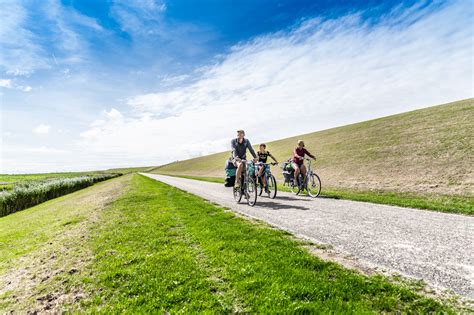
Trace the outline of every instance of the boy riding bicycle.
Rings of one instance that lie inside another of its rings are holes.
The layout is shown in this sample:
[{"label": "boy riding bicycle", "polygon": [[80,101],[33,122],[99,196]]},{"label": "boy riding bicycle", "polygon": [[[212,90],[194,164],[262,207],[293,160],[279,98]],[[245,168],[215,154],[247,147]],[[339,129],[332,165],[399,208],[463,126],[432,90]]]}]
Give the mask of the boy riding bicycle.
[{"label": "boy riding bicycle", "polygon": [[[269,156],[276,162],[274,163],[278,163],[275,157],[268,151],[266,151],[266,144],[262,143],[259,147],[259,151],[257,152],[258,156],[258,162],[265,163],[267,163],[267,160]],[[268,166],[264,164],[263,164],[259,166],[258,173],[259,178],[261,179],[266,193],[268,193],[269,192],[266,179],[265,176],[262,176],[265,170]]]}]

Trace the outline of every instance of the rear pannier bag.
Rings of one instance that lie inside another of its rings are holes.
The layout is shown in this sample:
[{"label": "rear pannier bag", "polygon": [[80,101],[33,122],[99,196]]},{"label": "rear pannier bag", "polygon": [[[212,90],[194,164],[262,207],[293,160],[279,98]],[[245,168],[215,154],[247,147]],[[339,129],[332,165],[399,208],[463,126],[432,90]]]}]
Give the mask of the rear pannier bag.
[{"label": "rear pannier bag", "polygon": [[231,159],[228,159],[225,164],[225,187],[233,187],[235,183],[236,168]]},{"label": "rear pannier bag", "polygon": [[233,187],[235,183],[235,179],[236,179],[235,175],[233,176],[227,176],[225,179],[225,184],[224,182],[225,187]]},{"label": "rear pannier bag", "polygon": [[226,177],[229,177],[234,176],[234,178],[236,174],[236,170],[235,168],[233,169],[226,169],[225,171]]},{"label": "rear pannier bag", "polygon": [[293,172],[285,171],[283,171],[283,174],[285,181],[289,181],[294,177]]}]

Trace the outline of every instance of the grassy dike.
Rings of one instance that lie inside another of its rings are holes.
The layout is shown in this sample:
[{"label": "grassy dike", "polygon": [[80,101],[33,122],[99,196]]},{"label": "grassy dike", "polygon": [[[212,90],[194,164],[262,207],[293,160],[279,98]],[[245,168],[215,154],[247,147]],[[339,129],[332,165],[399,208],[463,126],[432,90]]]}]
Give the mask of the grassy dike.
[{"label": "grassy dike", "polygon": [[[442,211],[474,214],[474,188],[472,180],[474,173],[472,153],[474,149],[472,138],[474,131],[474,98],[417,110],[358,123],[272,141],[266,140],[268,150],[281,162],[290,158],[298,139],[304,139],[308,150],[316,155],[317,159],[312,168],[322,178],[324,193],[349,199],[360,200],[420,208],[427,208]],[[230,148],[223,152],[175,162],[155,168],[151,173],[212,177],[222,177],[224,173],[224,165],[230,154]],[[255,146],[260,130],[247,130],[247,136]],[[281,170],[274,168],[273,173],[279,180],[283,180]],[[227,134],[229,143],[234,134]]]},{"label": "grassy dike", "polygon": [[90,274],[83,278],[89,297],[82,302],[81,309],[94,312],[127,312],[132,313],[155,312],[249,312],[278,312],[283,313],[299,311],[328,312],[412,312],[421,313],[445,311],[450,312],[448,308],[433,300],[421,296],[406,288],[391,283],[381,275],[368,277],[314,257],[302,248],[300,243],[291,239],[285,232],[243,219],[224,209],[211,204],[200,198],[143,176],[136,175],[133,179],[131,190],[103,212],[104,219],[94,233],[92,245],[95,259]]},{"label": "grassy dike", "polygon": [[[474,215],[474,198],[469,197],[426,194],[422,195],[413,193],[406,193],[379,191],[368,191],[352,189],[332,188],[334,187],[327,188],[323,186],[321,196],[325,198],[342,199],[375,203],[420,209],[468,215]],[[165,175],[211,182],[223,184],[223,178],[215,177],[192,176],[169,174],[162,174]],[[291,192],[287,186],[283,186],[281,182],[278,182],[278,191]]]},{"label": "grassy dike", "polygon": [[395,284],[383,276],[366,276],[313,256],[302,247],[309,244],[292,239],[286,232],[270,228],[265,224],[246,220],[227,210],[209,203],[198,197],[140,175],[128,175],[90,187],[0,219],[0,314],[14,311],[21,313],[33,312],[138,313],[193,313],[197,312],[216,313],[245,312],[258,313],[323,312],[346,313],[392,312],[435,313],[455,313],[451,307],[420,295],[405,285]]}]

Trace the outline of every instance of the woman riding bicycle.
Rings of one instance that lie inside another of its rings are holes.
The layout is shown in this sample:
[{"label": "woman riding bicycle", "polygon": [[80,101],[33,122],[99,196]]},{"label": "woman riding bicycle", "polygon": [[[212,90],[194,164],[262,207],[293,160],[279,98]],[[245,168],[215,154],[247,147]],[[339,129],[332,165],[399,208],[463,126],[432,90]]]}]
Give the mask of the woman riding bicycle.
[{"label": "woman riding bicycle", "polygon": [[295,183],[298,183],[298,176],[301,172],[303,176],[305,176],[307,171],[304,162],[305,155],[307,155],[316,161],[316,157],[309,152],[309,151],[305,149],[305,145],[303,140],[298,140],[297,145],[297,146],[294,150],[292,165],[294,172]]},{"label": "woman riding bicycle", "polygon": [[[267,163],[268,156],[269,156],[276,162],[274,163],[278,163],[275,157],[268,151],[266,151],[266,144],[262,143],[259,147],[259,151],[257,152],[258,158],[258,162],[265,163]],[[260,165],[259,164],[258,175],[260,179],[261,179],[266,193],[268,193],[269,192],[266,179],[265,176],[262,176],[265,170],[268,165],[264,164]]]}]

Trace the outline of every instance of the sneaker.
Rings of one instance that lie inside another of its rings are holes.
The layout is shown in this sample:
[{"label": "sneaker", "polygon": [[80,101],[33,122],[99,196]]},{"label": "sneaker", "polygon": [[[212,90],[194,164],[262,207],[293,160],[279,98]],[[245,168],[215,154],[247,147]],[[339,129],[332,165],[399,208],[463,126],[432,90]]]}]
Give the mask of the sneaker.
[{"label": "sneaker", "polygon": [[238,190],[240,187],[240,183],[236,183],[234,186],[234,189]]},{"label": "sneaker", "polygon": [[270,192],[269,188],[267,187],[269,186],[265,186],[264,189],[265,189],[265,193],[269,194]]}]

